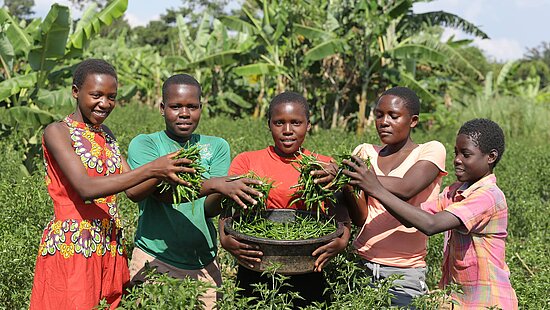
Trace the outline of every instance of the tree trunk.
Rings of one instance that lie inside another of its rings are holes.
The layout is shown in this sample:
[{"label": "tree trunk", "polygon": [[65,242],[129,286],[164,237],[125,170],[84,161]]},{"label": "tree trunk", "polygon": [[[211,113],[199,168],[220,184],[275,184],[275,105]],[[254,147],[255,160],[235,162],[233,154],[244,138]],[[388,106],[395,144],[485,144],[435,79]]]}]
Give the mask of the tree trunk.
[{"label": "tree trunk", "polygon": [[336,128],[338,124],[339,106],[340,95],[337,95],[335,100],[334,101],[334,106],[332,116],[331,124],[330,128],[332,129]]},{"label": "tree trunk", "polygon": [[360,95],[357,101],[358,101],[359,106],[358,117],[358,122],[356,132],[357,135],[364,133],[365,127],[365,117],[367,102],[367,86],[368,85],[364,84]]},{"label": "tree trunk", "polygon": [[260,77],[260,92],[256,100],[256,105],[254,109],[253,115],[253,119],[254,117],[256,119],[260,117],[260,113],[264,95],[265,95],[265,89],[264,76]]}]

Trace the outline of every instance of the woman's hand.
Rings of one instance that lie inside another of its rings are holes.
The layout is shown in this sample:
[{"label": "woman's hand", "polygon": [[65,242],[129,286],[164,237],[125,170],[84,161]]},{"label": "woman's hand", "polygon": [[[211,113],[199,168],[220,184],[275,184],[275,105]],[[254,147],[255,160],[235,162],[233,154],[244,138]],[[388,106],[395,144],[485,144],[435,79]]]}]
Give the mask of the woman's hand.
[{"label": "woman's hand", "polygon": [[249,244],[241,242],[237,239],[231,235],[226,234],[224,229],[225,219],[221,219],[219,227],[220,231],[220,243],[224,249],[228,251],[232,255],[242,264],[244,264],[252,268],[254,267],[254,263],[260,263],[263,254],[260,250],[259,246],[254,244]]},{"label": "woman's hand", "polygon": [[319,184],[328,184],[333,181],[338,171],[338,166],[335,162],[331,162],[329,163],[325,163],[323,169],[311,171],[311,175],[314,176],[314,183]]},{"label": "woman's hand", "polygon": [[185,166],[193,163],[190,159],[184,158],[174,158],[178,153],[178,151],[166,155],[158,158],[150,163],[152,172],[154,177],[167,181],[172,183],[181,184],[185,186],[190,186],[192,185],[178,177],[177,173],[196,173],[195,169]]},{"label": "woman's hand", "polygon": [[370,195],[378,191],[382,186],[373,170],[368,168],[366,164],[357,156],[353,155],[351,160],[344,160],[343,163],[348,166],[354,170],[353,172],[347,169],[343,170],[343,173],[348,176],[352,179],[349,184],[362,190],[366,193]]},{"label": "woman's hand", "polygon": [[312,253],[312,256],[318,256],[314,264],[314,272],[321,272],[323,267],[335,256],[346,248],[349,240],[350,235],[350,231],[349,224],[344,225],[344,231],[341,237],[333,239],[329,243],[318,248]]}]

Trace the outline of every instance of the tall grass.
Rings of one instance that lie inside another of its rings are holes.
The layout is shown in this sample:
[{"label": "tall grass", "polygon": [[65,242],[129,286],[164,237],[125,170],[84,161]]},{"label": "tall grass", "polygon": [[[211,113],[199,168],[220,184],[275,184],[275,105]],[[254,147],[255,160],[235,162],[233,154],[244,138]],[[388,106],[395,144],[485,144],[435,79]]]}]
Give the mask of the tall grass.
[{"label": "tall grass", "polygon": [[456,115],[460,124],[474,118],[488,118],[498,123],[502,128],[505,134],[508,139],[517,139],[523,137],[529,137],[533,143],[540,143],[550,141],[550,127],[549,123],[550,115],[550,104],[536,103],[529,99],[517,97],[511,97],[499,96],[486,99],[485,97],[477,96],[466,100],[467,106],[459,106],[450,111],[452,115]]}]

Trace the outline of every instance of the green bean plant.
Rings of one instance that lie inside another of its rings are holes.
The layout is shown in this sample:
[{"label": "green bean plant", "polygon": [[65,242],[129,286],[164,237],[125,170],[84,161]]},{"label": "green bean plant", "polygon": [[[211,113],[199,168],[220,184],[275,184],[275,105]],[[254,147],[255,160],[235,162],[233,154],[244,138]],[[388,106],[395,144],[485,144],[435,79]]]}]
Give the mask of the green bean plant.
[{"label": "green bean plant", "polygon": [[[347,176],[342,171],[346,169],[351,171],[355,171],[354,169],[347,165],[343,163],[343,160],[352,160],[351,157],[352,156],[349,152],[348,154],[341,154],[334,156],[337,160],[338,168],[336,175],[331,183],[330,182],[327,186],[334,189],[340,189],[351,181],[351,177]],[[370,158],[365,158],[367,159],[362,159],[363,162],[369,170],[371,167]],[[354,188],[354,192],[356,197],[358,198],[360,190],[358,188]]]},{"label": "green bean plant", "polygon": [[[146,282],[129,288],[121,302],[119,307],[123,309],[185,309],[196,310],[205,309],[204,301],[200,299],[212,285],[208,283],[190,278],[180,279],[171,277],[167,274],[158,272],[153,268],[148,267],[147,271]],[[108,306],[102,309],[109,309]]]},{"label": "green bean plant", "polygon": [[[294,186],[299,188],[296,192],[297,197],[291,203],[291,205],[299,201],[303,201],[307,210],[315,210],[319,213],[323,202],[327,202],[336,203],[335,192],[339,191],[350,182],[351,178],[343,173],[343,169],[354,170],[350,167],[342,163],[343,160],[351,160],[351,153],[336,155],[337,161],[338,169],[332,181],[327,184],[314,183],[315,178],[311,175],[312,171],[319,170],[326,170],[325,166],[327,163],[320,161],[314,156],[301,153],[301,158],[295,161],[298,165],[297,169],[300,173],[298,184]],[[325,204],[323,209],[325,213],[328,213],[329,204]],[[362,161],[370,168],[370,161],[368,158]],[[355,189],[356,196],[359,196],[359,190]]]}]

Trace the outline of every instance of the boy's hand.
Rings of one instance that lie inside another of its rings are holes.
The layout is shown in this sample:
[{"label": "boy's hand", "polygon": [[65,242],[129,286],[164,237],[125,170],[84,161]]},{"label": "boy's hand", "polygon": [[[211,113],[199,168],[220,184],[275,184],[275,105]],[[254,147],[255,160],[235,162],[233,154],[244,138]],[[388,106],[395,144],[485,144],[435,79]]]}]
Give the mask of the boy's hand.
[{"label": "boy's hand", "polygon": [[158,158],[151,163],[154,176],[160,179],[165,180],[171,183],[181,184],[185,186],[190,186],[192,185],[178,177],[177,173],[195,173],[195,169],[184,166],[187,165],[192,164],[192,160],[185,158],[174,159],[178,152],[174,152],[167,155]]},{"label": "boy's hand", "polygon": [[252,244],[243,243],[231,235],[226,234],[223,228],[226,219],[221,219],[222,222],[220,226],[220,242],[221,246],[237,259],[240,263],[247,265],[251,268],[254,268],[253,263],[260,263],[263,255],[258,245]]},{"label": "boy's hand", "polygon": [[352,178],[352,180],[348,183],[353,186],[358,187],[366,193],[371,194],[376,192],[383,187],[378,180],[376,175],[373,170],[368,168],[366,164],[357,156],[353,155],[351,160],[343,160],[343,163],[347,165],[355,171],[353,172],[347,169],[343,170],[344,174]]},{"label": "boy's hand", "polygon": [[240,206],[244,209],[248,209],[247,205],[243,201],[243,200],[251,204],[256,205],[258,202],[252,197],[263,197],[262,193],[248,186],[252,184],[261,185],[262,181],[243,177],[234,176],[232,177],[227,177],[219,178],[218,184],[215,187],[217,192],[226,196],[232,199]]},{"label": "boy's hand", "polygon": [[319,184],[327,184],[331,182],[335,177],[338,171],[338,165],[334,162],[329,162],[331,163],[326,163],[323,168],[324,169],[319,170],[315,170],[311,172],[311,175],[314,176],[314,183]]}]

